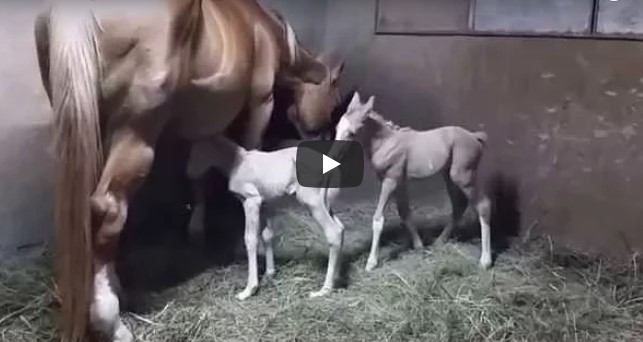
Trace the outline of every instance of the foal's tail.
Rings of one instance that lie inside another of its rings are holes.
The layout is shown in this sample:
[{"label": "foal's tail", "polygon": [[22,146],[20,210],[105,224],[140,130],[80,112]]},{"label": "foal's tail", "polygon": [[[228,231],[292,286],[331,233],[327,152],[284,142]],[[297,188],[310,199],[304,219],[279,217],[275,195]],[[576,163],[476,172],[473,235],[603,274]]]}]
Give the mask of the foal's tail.
[{"label": "foal's tail", "polygon": [[43,39],[48,39],[50,49],[38,57],[49,61],[49,73],[41,76],[49,82],[50,95],[54,116],[55,153],[57,158],[55,208],[56,270],[61,306],[62,339],[66,342],[83,342],[86,337],[89,307],[93,288],[93,259],[90,196],[95,187],[103,164],[98,101],[100,68],[97,40],[98,25],[89,6],[90,2],[61,2],[54,2],[49,14],[49,35],[37,34],[36,39],[41,44]]},{"label": "foal's tail", "polygon": [[479,132],[474,132],[473,134],[475,137],[483,146],[486,145],[486,144],[488,140],[488,135],[486,132],[482,131],[477,131]]}]

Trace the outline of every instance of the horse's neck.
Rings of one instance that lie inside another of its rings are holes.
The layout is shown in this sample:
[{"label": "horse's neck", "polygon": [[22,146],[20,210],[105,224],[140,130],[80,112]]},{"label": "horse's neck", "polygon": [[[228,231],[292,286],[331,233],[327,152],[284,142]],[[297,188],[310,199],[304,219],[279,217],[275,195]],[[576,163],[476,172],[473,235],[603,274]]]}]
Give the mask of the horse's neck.
[{"label": "horse's neck", "polygon": [[394,129],[382,122],[373,118],[369,117],[365,122],[364,135],[362,143],[369,151],[371,155],[375,154],[383,145],[397,133]]}]

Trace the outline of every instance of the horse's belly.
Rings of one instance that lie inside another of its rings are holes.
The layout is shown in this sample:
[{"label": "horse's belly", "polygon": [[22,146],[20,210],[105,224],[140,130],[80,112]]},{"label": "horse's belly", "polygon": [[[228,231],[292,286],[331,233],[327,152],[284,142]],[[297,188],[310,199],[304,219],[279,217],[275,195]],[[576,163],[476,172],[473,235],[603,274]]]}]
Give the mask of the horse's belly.
[{"label": "horse's belly", "polygon": [[224,132],[241,112],[245,103],[246,99],[242,92],[236,92],[216,93],[198,89],[194,89],[188,94],[183,96],[175,102],[173,111],[177,124],[177,132],[184,138],[191,140],[196,140]]},{"label": "horse's belly", "polygon": [[448,151],[438,142],[433,142],[430,144],[426,143],[420,144],[411,144],[407,152],[407,174],[409,178],[425,178],[434,175],[442,170],[448,161]]}]

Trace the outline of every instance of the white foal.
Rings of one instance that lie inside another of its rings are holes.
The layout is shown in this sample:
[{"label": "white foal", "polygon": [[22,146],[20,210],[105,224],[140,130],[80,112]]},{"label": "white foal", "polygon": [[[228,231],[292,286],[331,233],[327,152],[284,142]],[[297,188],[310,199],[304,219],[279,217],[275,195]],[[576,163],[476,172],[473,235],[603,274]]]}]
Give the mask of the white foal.
[{"label": "white foal", "polygon": [[326,192],[321,189],[301,187],[297,182],[295,164],[297,148],[287,148],[271,152],[264,152],[256,150],[247,150],[221,135],[210,140],[198,142],[193,145],[187,169],[188,176],[194,180],[212,166],[229,177],[228,189],[239,197],[243,204],[245,215],[245,243],[248,260],[248,279],[246,288],[236,295],[238,299],[243,300],[253,295],[258,290],[259,282],[257,262],[257,248],[261,237],[265,249],[266,267],[266,275],[269,276],[275,273],[273,247],[272,243],[273,231],[269,217],[265,217],[267,212],[265,205],[275,200],[286,196],[295,195],[298,201],[307,207],[315,219],[324,230],[329,246],[329,256],[327,272],[322,289],[311,293],[311,297],[324,296],[333,290],[343,241],[344,226],[330,210],[330,205],[338,193],[339,189],[328,189],[328,196],[324,197]]}]

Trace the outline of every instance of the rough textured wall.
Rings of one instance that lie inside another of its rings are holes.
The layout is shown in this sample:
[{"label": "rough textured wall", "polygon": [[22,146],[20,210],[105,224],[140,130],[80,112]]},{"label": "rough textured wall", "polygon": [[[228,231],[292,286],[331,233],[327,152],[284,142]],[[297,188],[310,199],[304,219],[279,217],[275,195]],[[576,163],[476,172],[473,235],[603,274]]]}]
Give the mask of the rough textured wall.
[{"label": "rough textured wall", "polygon": [[[643,249],[643,173],[643,154],[639,151],[643,143],[643,43],[589,40],[405,36],[374,36],[375,0],[329,0],[327,17],[326,48],[340,50],[347,59],[347,74],[343,84],[346,89],[356,85],[367,94],[378,95],[377,109],[401,124],[424,129],[454,123],[474,130],[485,128],[491,137],[484,165],[486,176],[499,171],[517,183],[523,228],[532,227],[541,232],[551,233],[577,246],[621,254],[629,248]],[[365,183],[364,190],[370,190],[373,185]]]},{"label": "rough textured wall", "polygon": [[313,51],[318,53],[322,49],[324,42],[324,37],[326,21],[326,0],[258,0],[261,2],[279,11],[291,24],[302,44]]},{"label": "rough textured wall", "polygon": [[38,1],[30,1],[28,5],[3,4],[0,13],[0,88],[0,252],[41,243],[44,236],[50,233],[50,224],[52,217],[52,209],[50,180],[51,160],[48,154],[50,114],[48,102],[41,84],[37,66],[33,34],[33,18],[37,8]]}]

